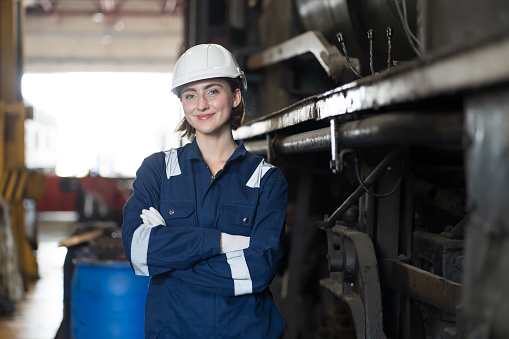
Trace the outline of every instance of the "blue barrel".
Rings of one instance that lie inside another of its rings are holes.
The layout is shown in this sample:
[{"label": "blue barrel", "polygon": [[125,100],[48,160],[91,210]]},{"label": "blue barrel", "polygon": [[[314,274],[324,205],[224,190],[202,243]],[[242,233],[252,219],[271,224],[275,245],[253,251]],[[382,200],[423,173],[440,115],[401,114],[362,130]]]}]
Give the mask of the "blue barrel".
[{"label": "blue barrel", "polygon": [[72,280],[71,301],[71,327],[75,339],[98,339],[107,338],[140,339],[144,338],[144,316],[146,296],[150,277],[137,276],[133,273],[127,261],[104,261],[87,259],[76,262],[74,275]]}]

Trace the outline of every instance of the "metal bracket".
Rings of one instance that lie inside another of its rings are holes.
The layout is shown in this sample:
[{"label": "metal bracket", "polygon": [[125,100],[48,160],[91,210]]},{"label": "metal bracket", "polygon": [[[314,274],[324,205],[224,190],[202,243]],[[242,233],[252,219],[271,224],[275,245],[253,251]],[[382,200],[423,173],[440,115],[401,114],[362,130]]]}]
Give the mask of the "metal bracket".
[{"label": "metal bracket", "polygon": [[[309,52],[313,54],[330,78],[336,80],[340,70],[348,68],[348,64],[345,57],[341,54],[336,46],[330,44],[319,31],[309,31],[279,44],[269,48],[258,54],[254,55],[248,59],[247,63],[249,70],[254,70],[269,66],[295,57]],[[358,59],[350,59],[358,68],[359,64]]]},{"label": "metal bracket", "polygon": [[[317,221],[316,226],[322,229],[331,228],[335,225],[335,223],[353,204],[357,202],[360,197],[366,192],[363,187],[359,186],[342,204],[330,217],[326,217],[323,221]],[[364,187],[371,187],[383,174],[389,166],[401,156],[401,150],[395,149],[384,158],[371,173],[368,177],[364,182]]]},{"label": "metal bracket", "polygon": [[331,155],[330,168],[333,174],[337,173],[342,172],[344,166],[343,163],[344,154],[353,152],[353,149],[343,149],[339,150],[339,143],[340,145],[339,136],[339,129],[337,121],[334,117],[330,121],[330,135],[331,151]]},{"label": "metal bracket", "polygon": [[342,171],[342,164],[340,160],[338,158],[338,153],[337,151],[339,143],[338,138],[339,134],[337,126],[337,122],[335,118],[331,118],[333,119],[330,119],[330,131],[331,155],[330,168],[333,174],[335,174]]},{"label": "metal bracket", "polygon": [[367,234],[342,226],[336,226],[331,229],[326,229],[329,257],[330,278],[321,280],[321,285],[328,289],[339,298],[345,301],[350,307],[356,332],[357,338],[378,339],[386,337],[383,331],[383,323],[381,293],[376,256],[372,241]]}]

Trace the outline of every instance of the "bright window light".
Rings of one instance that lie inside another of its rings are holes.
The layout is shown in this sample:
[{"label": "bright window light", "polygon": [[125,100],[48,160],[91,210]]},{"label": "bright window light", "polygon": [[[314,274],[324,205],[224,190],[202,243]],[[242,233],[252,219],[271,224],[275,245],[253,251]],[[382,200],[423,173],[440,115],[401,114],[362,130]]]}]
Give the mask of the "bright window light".
[{"label": "bright window light", "polygon": [[144,158],[155,152],[179,146],[180,141],[174,130],[181,118],[180,102],[171,92],[171,74],[165,73],[44,73],[39,74],[24,74],[22,82],[22,90],[25,100],[31,105],[54,117],[57,125],[57,153],[55,171],[58,176],[82,176],[91,171],[104,176],[132,177]]}]

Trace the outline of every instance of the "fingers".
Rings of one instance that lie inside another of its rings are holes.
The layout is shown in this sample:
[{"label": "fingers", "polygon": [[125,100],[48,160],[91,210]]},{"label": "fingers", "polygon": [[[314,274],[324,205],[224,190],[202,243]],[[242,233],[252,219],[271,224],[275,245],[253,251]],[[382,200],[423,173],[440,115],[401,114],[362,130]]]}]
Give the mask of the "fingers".
[{"label": "fingers", "polygon": [[157,211],[154,207],[150,207],[149,210],[151,213],[154,219],[160,224],[166,225],[165,224],[165,220],[164,219],[161,215],[158,210]]},{"label": "fingers", "polygon": [[148,209],[143,209],[141,215],[140,216],[144,223],[153,226],[163,225],[166,226],[165,220],[164,219],[161,215],[155,208],[151,207],[147,210]]},{"label": "fingers", "polygon": [[164,220],[162,216],[161,215],[158,210],[157,211],[154,207],[150,207],[149,210],[152,214],[160,220]]},{"label": "fingers", "polygon": [[145,224],[149,224],[148,218],[143,214],[140,215],[140,216],[143,221]]},{"label": "fingers", "polygon": [[145,217],[141,219],[144,219],[145,223],[150,224],[148,225],[155,226],[160,225],[160,222],[152,216],[151,215],[143,214],[141,214]]}]

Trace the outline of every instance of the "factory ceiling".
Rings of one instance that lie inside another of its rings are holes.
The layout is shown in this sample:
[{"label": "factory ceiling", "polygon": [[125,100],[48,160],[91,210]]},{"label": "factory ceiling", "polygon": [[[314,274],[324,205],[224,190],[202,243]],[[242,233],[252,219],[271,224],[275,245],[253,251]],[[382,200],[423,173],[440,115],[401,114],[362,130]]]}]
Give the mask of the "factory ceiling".
[{"label": "factory ceiling", "polygon": [[25,0],[26,16],[24,31],[24,72],[121,71],[152,72],[171,72],[174,64],[180,54],[183,38],[182,0]]},{"label": "factory ceiling", "polygon": [[120,17],[131,17],[135,16],[156,17],[171,15],[179,15],[182,11],[182,4],[183,0],[24,0],[28,15],[49,15],[59,17],[78,16],[82,16],[98,14],[106,16],[110,20],[114,20]]}]

